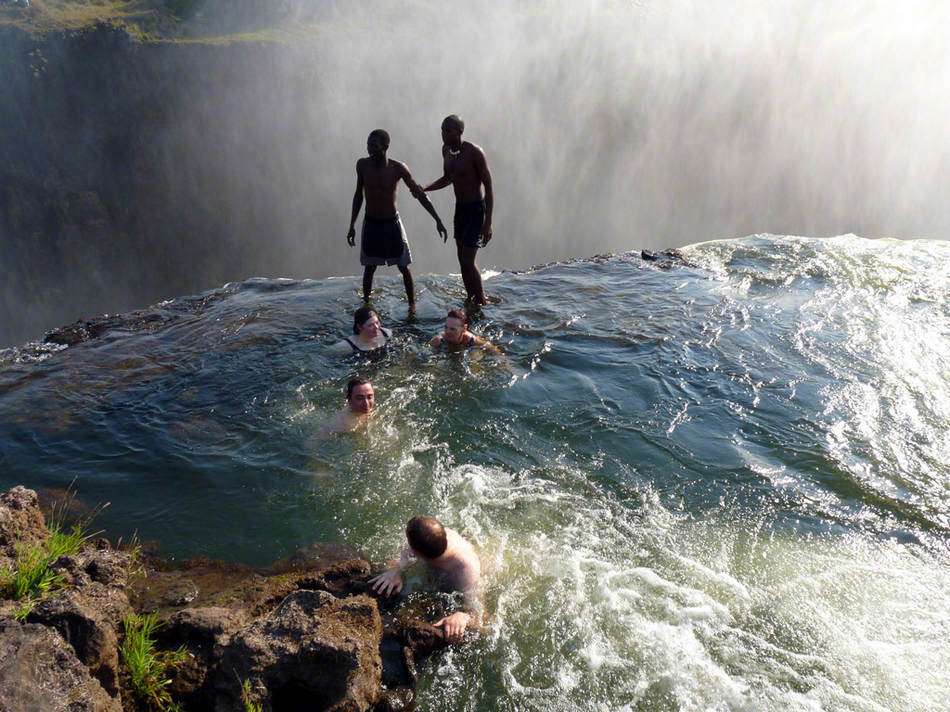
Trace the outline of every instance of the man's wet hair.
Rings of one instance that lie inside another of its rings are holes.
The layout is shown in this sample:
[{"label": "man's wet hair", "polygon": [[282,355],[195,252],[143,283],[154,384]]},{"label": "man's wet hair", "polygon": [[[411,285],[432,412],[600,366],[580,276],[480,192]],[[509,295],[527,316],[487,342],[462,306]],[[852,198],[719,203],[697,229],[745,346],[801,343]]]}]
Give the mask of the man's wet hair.
[{"label": "man's wet hair", "polygon": [[371,385],[370,381],[358,377],[354,377],[347,383],[346,397],[349,400],[355,387],[362,385]]},{"label": "man's wet hair", "polygon": [[466,313],[462,310],[458,309],[452,309],[447,312],[446,318],[455,318],[461,320],[464,324],[468,325],[468,317]]},{"label": "man's wet hair", "polygon": [[354,319],[353,334],[359,334],[359,328],[374,315],[378,316],[374,309],[364,306],[357,309],[354,314]]},{"label": "man's wet hair", "polygon": [[453,114],[446,117],[443,121],[443,125],[448,124],[453,125],[461,134],[464,130],[464,121],[457,115]]},{"label": "man's wet hair", "polygon": [[388,148],[390,144],[390,137],[387,131],[383,129],[375,129],[369,134],[369,138],[376,136],[380,138],[386,148]]},{"label": "man's wet hair", "polygon": [[408,544],[418,553],[428,559],[434,559],[444,554],[447,548],[447,536],[444,526],[435,518],[427,516],[415,516],[407,522],[406,533]]}]

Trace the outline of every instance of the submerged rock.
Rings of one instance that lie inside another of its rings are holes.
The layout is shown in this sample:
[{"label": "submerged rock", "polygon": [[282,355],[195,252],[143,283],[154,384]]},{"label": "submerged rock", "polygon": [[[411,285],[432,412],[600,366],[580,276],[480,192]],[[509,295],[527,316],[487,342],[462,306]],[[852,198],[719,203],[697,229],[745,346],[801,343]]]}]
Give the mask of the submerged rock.
[{"label": "submerged rock", "polygon": [[652,262],[656,262],[659,267],[665,269],[675,266],[692,266],[692,264],[680,250],[676,249],[666,249],[659,252],[643,249],[640,254],[642,260]]},{"label": "submerged rock", "polygon": [[56,328],[48,332],[44,338],[44,343],[71,346],[98,338],[107,332],[120,330],[136,332],[143,331],[153,331],[160,328],[168,323],[172,317],[149,311],[142,310],[116,315],[106,314],[86,319],[80,319],[72,324]]}]

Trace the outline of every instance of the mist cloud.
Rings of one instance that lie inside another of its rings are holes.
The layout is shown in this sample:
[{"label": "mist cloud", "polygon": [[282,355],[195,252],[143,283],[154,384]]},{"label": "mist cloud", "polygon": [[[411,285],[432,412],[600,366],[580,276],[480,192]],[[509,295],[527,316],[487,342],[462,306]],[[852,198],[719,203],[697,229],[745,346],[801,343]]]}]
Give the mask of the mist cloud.
[{"label": "mist cloud", "polygon": [[[181,78],[167,94],[145,144],[130,149],[170,221],[137,257],[140,270],[159,270],[150,288],[99,310],[123,309],[253,276],[321,277],[359,273],[358,252],[345,244],[357,158],[363,155],[368,131],[385,127],[393,137],[389,156],[406,162],[420,183],[441,175],[439,123],[450,112],[466,119],[465,138],[484,147],[495,178],[494,242],[478,256],[481,267],[513,268],[612,251],[668,247],[763,232],[820,236],[853,232],[862,236],[947,239],[950,207],[943,195],[950,176],[950,70],[944,32],[950,12],[940,3],[703,2],[450,2],[375,0],[357,3],[282,3],[267,13],[240,18],[248,33],[275,22],[280,31],[218,48],[175,46],[140,50],[165,53]],[[413,247],[416,274],[458,272],[453,248],[438,241],[431,219],[403,188],[399,203]],[[431,195],[447,224],[455,205],[450,188]]]}]

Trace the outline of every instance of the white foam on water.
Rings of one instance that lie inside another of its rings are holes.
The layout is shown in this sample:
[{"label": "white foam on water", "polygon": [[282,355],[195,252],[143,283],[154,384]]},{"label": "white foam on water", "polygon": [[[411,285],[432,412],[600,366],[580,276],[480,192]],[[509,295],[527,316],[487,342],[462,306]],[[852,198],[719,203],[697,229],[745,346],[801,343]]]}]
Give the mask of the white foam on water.
[{"label": "white foam on water", "polygon": [[693,519],[663,510],[648,491],[631,501],[620,501],[571,470],[510,473],[501,468],[449,465],[438,479],[442,518],[479,546],[489,587],[490,628],[483,637],[471,640],[427,671],[421,688],[425,709],[596,710],[904,710],[918,712],[947,708],[943,660],[950,659],[950,562],[916,547],[862,537],[801,536],[776,532],[752,523]]}]

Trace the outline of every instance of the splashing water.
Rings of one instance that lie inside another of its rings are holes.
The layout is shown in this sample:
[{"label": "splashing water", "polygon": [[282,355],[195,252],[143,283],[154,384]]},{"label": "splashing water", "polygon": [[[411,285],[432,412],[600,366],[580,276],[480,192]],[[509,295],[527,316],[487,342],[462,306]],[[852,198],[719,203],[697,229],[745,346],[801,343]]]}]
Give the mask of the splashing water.
[{"label": "splashing water", "polygon": [[[505,349],[505,358],[431,354],[423,346],[464,294],[456,277],[421,277],[418,318],[407,321],[399,279],[382,274],[375,304],[397,345],[384,360],[334,359],[327,348],[347,333],[359,286],[354,278],[315,281],[253,280],[154,306],[144,318],[67,349],[34,345],[0,351],[0,484],[60,489],[75,479],[83,500],[111,503],[98,520],[112,538],[137,532],[175,558],[200,554],[265,565],[312,541],[348,540],[380,563],[399,546],[403,523],[414,513],[432,513],[473,541],[483,556],[492,615],[487,631],[431,662],[421,683],[421,706],[428,710],[933,710],[950,708],[945,662],[950,656],[950,559],[947,512],[950,508],[950,243],[758,236],[685,247],[686,264],[669,267],[623,254],[489,275],[486,290],[498,298],[473,328]],[[342,403],[342,386],[354,372],[373,379],[379,409],[369,429],[314,444],[313,433]]]}]

